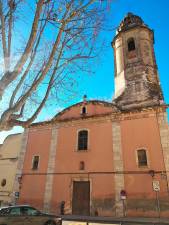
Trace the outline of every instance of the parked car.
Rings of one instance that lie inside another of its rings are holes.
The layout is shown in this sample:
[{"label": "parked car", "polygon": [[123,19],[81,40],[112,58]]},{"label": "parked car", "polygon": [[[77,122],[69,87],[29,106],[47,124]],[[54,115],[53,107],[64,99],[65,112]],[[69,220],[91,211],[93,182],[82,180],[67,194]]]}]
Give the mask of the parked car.
[{"label": "parked car", "polygon": [[41,212],[35,208],[30,206],[24,205],[18,205],[14,206],[9,206],[0,208],[0,225],[59,225],[62,219],[53,215],[47,214]]}]

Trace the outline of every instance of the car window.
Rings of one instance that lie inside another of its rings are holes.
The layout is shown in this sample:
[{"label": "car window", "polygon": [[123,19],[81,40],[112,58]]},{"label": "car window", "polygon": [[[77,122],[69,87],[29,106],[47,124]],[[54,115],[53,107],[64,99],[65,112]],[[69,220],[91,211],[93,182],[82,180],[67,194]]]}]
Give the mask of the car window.
[{"label": "car window", "polygon": [[17,208],[11,208],[10,213],[10,215],[21,215],[21,212],[19,207],[15,207]]},{"label": "car window", "polygon": [[37,210],[33,208],[29,207],[22,207],[22,214],[25,215],[38,215],[40,212]]},{"label": "car window", "polygon": [[10,211],[10,209],[8,208],[2,208],[4,209],[0,209],[0,215],[8,215]]}]

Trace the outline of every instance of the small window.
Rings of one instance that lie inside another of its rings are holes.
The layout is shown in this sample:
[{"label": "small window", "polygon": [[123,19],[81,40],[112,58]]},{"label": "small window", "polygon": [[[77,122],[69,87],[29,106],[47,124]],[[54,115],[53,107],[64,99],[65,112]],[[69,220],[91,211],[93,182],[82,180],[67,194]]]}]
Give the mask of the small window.
[{"label": "small window", "polygon": [[82,115],[84,115],[86,114],[86,107],[84,105],[82,108],[82,113],[81,111]]},{"label": "small window", "polygon": [[34,156],[33,159],[32,168],[33,170],[37,170],[39,165],[39,156]]},{"label": "small window", "polygon": [[[10,213],[10,208],[1,208],[0,213],[0,215],[6,215]],[[4,201],[1,201],[1,205],[3,202]]]},{"label": "small window", "polygon": [[86,130],[81,130],[83,131],[79,131],[78,136],[78,150],[87,150],[88,146],[88,131]]},{"label": "small window", "polygon": [[80,170],[84,170],[85,169],[85,165],[84,161],[81,161],[79,167]]},{"label": "small window", "polygon": [[33,208],[29,207],[22,207],[21,210],[22,215],[29,215],[27,216],[37,215],[41,213],[37,210]]},{"label": "small window", "polygon": [[10,215],[21,215],[21,212],[19,207],[15,207],[17,208],[11,208],[10,213]]},{"label": "small window", "polygon": [[138,162],[138,166],[140,167],[149,165],[147,163],[147,157],[146,150],[142,149],[138,150],[137,149]]},{"label": "small window", "polygon": [[134,38],[130,38],[128,41],[128,50],[129,52],[135,50],[135,43]]},{"label": "small window", "polygon": [[3,188],[6,184],[6,179],[2,179],[1,184],[1,185]]}]

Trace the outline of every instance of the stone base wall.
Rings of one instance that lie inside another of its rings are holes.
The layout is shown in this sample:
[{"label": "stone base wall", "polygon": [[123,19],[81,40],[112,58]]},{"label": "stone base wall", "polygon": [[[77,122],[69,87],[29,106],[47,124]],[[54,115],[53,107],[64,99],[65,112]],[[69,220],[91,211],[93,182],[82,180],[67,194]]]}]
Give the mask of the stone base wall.
[{"label": "stone base wall", "polygon": [[144,198],[146,199],[131,199],[127,200],[127,216],[131,216],[152,217],[169,217],[169,198],[167,199],[168,198],[159,199],[159,206],[156,198],[152,199]]},{"label": "stone base wall", "polygon": [[93,206],[91,210],[91,215],[94,216],[96,215],[101,216],[115,216],[116,212],[115,211],[115,200],[114,196],[110,196],[106,198],[96,198],[92,199],[92,206]]}]

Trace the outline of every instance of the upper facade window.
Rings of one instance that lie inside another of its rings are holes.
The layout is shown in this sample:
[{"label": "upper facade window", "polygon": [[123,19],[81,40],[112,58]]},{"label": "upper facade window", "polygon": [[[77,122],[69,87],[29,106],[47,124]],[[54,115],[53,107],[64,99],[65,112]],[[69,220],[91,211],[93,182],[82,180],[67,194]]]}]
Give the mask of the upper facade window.
[{"label": "upper facade window", "polygon": [[34,156],[33,159],[32,164],[32,168],[33,170],[37,170],[39,165],[39,158],[41,157],[37,156]]},{"label": "upper facade window", "polygon": [[137,150],[138,164],[139,168],[140,167],[148,166],[147,160],[147,156],[146,151],[145,149],[139,149],[141,150]]},{"label": "upper facade window", "polygon": [[127,42],[128,44],[128,50],[129,52],[135,50],[135,43],[134,38],[130,38],[130,40],[129,38]]},{"label": "upper facade window", "polygon": [[88,148],[88,131],[86,130],[82,130],[78,132],[78,150],[87,150]]},{"label": "upper facade window", "polygon": [[85,115],[87,112],[86,107],[84,105],[81,110],[82,115]]}]

